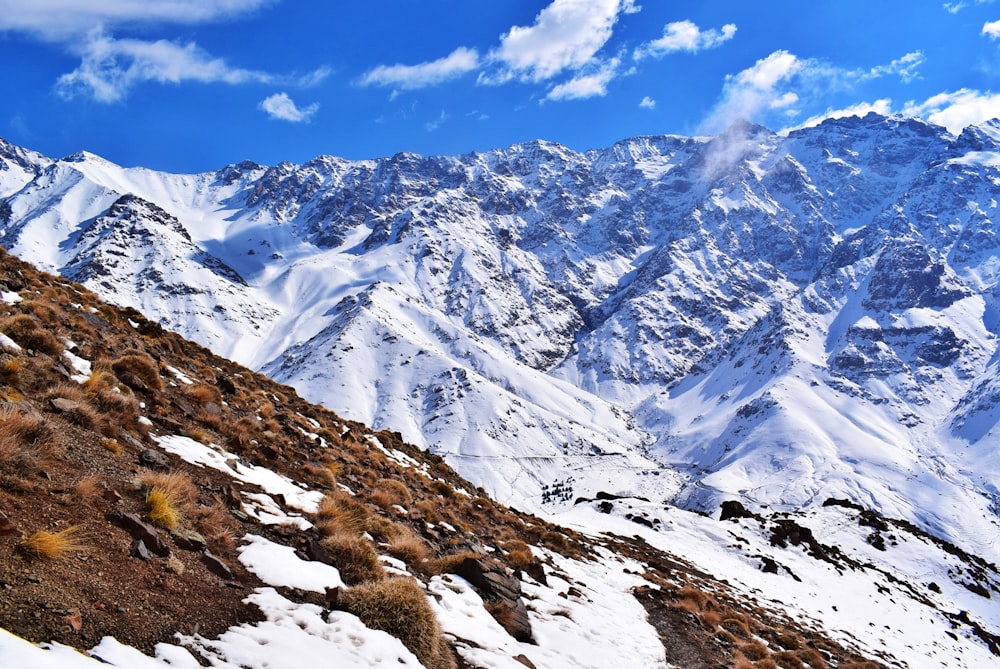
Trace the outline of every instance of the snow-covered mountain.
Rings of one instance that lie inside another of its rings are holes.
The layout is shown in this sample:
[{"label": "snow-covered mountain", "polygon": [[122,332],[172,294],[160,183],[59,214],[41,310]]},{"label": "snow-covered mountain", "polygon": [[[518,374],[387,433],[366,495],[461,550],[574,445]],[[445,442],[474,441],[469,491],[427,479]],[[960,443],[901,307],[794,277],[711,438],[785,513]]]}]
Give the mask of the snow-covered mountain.
[{"label": "snow-covered mountain", "polygon": [[872,116],[834,120],[781,135],[741,122],[716,137],[640,137],[582,154],[543,140],[463,157],[425,157],[409,154],[358,162],[323,156],[302,165],[241,163],[198,176],[119,167],[85,152],[58,161],[0,143],[0,241],[16,254],[142,312],[217,351],[292,385],[309,399],[445,455],[456,469],[506,503],[537,510],[603,491],[710,510],[727,498],[774,510],[820,506],[828,497],[845,499],[913,522],[993,561],[1000,557],[998,329],[1000,325],[1000,243],[994,222],[1000,185],[1000,122],[966,129],[959,137],[919,120]]}]

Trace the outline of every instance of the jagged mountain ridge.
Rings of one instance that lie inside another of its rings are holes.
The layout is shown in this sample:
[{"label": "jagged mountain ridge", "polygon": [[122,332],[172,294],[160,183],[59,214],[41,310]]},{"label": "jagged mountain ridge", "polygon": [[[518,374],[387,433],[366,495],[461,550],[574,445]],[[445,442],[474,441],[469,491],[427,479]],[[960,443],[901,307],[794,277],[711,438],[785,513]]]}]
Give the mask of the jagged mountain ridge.
[{"label": "jagged mountain ridge", "polygon": [[[295,386],[309,398],[443,453],[462,473],[507,501],[535,508],[546,486],[568,484],[581,494],[607,489],[710,508],[729,496],[768,506],[802,506],[837,495],[883,509],[992,554],[998,472],[989,455],[998,438],[995,409],[998,243],[993,223],[1000,151],[996,124],[967,129],[959,138],[922,121],[874,116],[833,120],[781,136],[742,122],[713,138],[650,137],[625,140],[608,149],[579,153],[543,140],[467,156],[425,157],[408,154],[361,162],[323,156],[302,165],[241,163],[204,175],[172,175],[117,167],[86,153],[59,161],[37,158],[3,194],[10,212],[2,242],[27,260],[66,273],[107,251],[78,243],[85,222],[103,218],[126,193],[137,215],[168,239],[182,226],[194,246],[155,256],[158,272],[190,279],[190,290],[167,295],[152,282],[142,291],[128,271],[85,284],[112,300],[138,308],[214,349]],[[148,213],[154,204],[168,215],[165,222]]]}]

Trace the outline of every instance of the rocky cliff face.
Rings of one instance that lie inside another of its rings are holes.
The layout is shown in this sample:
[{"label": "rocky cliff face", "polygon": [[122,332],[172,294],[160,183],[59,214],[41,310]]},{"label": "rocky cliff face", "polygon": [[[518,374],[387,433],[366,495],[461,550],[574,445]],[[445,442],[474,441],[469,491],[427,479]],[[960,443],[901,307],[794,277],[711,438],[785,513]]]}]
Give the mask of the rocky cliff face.
[{"label": "rocky cliff face", "polygon": [[709,509],[728,497],[776,508],[808,505],[832,496],[862,502],[990,552],[999,469],[987,455],[1000,436],[991,398],[996,396],[999,248],[994,222],[1000,170],[1000,128],[987,124],[955,136],[922,121],[871,116],[834,120],[782,136],[743,122],[712,138],[644,137],[583,154],[543,140],[463,157],[425,157],[407,154],[355,163],[323,155],[303,165],[239,163],[205,175],[184,176],[121,168],[86,154],[55,162],[11,147],[1,154],[6,221],[2,241],[18,255],[66,274],[296,388],[344,415],[402,432],[406,438],[443,454],[464,474],[506,501],[533,508],[557,503],[543,492],[558,484],[578,495],[606,489]]}]

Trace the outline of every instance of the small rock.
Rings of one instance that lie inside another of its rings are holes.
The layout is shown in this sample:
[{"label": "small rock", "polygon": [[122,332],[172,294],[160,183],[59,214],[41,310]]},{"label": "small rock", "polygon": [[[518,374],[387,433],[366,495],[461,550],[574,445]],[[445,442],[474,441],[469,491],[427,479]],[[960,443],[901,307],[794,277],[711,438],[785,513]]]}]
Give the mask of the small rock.
[{"label": "small rock", "polygon": [[131,556],[144,560],[150,560],[152,557],[144,542],[140,539],[136,539],[133,543],[131,551]]},{"label": "small rock", "polygon": [[523,654],[518,655],[513,657],[514,660],[522,664],[530,669],[537,669],[535,665]]},{"label": "small rock", "polygon": [[143,465],[155,469],[169,469],[169,459],[161,452],[151,449],[145,449],[139,453],[139,462]]},{"label": "small rock", "polygon": [[19,539],[24,535],[17,526],[4,515],[0,513],[0,537],[5,537],[10,536]]},{"label": "small rock", "polygon": [[67,412],[77,410],[80,408],[80,404],[71,400],[62,397],[58,397],[50,400],[51,405],[60,412]]},{"label": "small rock", "polygon": [[222,578],[229,580],[233,579],[233,574],[229,567],[218,557],[207,550],[202,556],[201,560],[212,573]]},{"label": "small rock", "polygon": [[125,513],[119,510],[113,510],[105,516],[108,521],[126,530],[133,538],[141,540],[151,552],[161,557],[166,557],[171,553],[169,548],[156,529],[133,514]]},{"label": "small rock", "polygon": [[122,497],[118,492],[113,489],[108,489],[102,492],[102,498],[106,501],[114,504],[121,501]]},{"label": "small rock", "polygon": [[171,535],[176,545],[183,550],[196,551],[201,551],[206,549],[207,545],[206,539],[199,533],[193,530],[185,529],[176,529]]}]

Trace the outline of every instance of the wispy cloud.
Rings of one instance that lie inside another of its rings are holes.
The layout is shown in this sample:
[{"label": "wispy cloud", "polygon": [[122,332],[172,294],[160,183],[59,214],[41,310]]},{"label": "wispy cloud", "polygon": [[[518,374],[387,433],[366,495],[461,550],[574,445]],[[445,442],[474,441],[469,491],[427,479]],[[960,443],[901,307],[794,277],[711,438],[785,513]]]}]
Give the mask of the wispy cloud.
[{"label": "wispy cloud", "polygon": [[31,33],[52,40],[61,41],[115,25],[145,22],[162,22],[188,24],[208,22],[253,11],[273,0],[96,0],[84,2],[79,0],[0,0],[0,30]]},{"label": "wispy cloud", "polygon": [[425,131],[432,132],[436,130],[447,121],[450,117],[443,109],[438,116],[425,124]]},{"label": "wispy cloud", "polygon": [[688,20],[669,23],[665,26],[663,36],[636,49],[633,56],[638,60],[647,57],[661,57],[674,52],[696,52],[717,47],[733,38],[737,31],[737,26],[733,24],[726,24],[719,30],[712,29],[702,30],[694,23]]},{"label": "wispy cloud", "polygon": [[196,24],[224,20],[259,9],[275,0],[93,0],[86,2],[75,0],[0,0],[0,32],[17,32],[60,45],[81,60],[78,68],[57,78],[55,91],[63,97],[88,96],[100,102],[111,103],[123,100],[134,86],[146,82],[179,84],[186,82],[240,84],[256,82],[303,87],[316,85],[330,75],[330,69],[323,67],[302,75],[280,75],[232,66],[223,59],[212,55],[193,42],[181,43],[165,40],[148,40],[116,37],[112,30],[141,23],[146,27],[160,23]]},{"label": "wispy cloud", "polygon": [[260,102],[259,108],[265,112],[273,119],[296,123],[308,123],[319,109],[319,103],[314,103],[300,109],[287,93],[281,92],[270,96]]},{"label": "wispy cloud", "polygon": [[463,47],[459,47],[446,57],[415,65],[381,65],[370,70],[362,76],[360,83],[367,86],[372,85],[410,89],[417,89],[435,85],[460,76],[478,68],[480,63],[479,55],[476,50]]},{"label": "wispy cloud", "polygon": [[644,96],[639,105],[640,108],[648,109],[653,110],[656,106],[656,101],[648,96]]},{"label": "wispy cloud", "polygon": [[214,58],[192,43],[182,45],[164,40],[152,42],[129,39],[116,39],[103,35],[93,35],[84,45],[80,67],[58,78],[55,89],[64,97],[72,97],[79,94],[91,95],[97,101],[109,103],[122,100],[134,85],[141,82],[152,81],[177,84],[187,81],[235,84],[250,82],[270,83],[275,78],[267,73],[230,67],[222,59]]},{"label": "wispy cloud", "polygon": [[876,78],[888,75],[898,75],[904,83],[908,83],[919,77],[917,68],[925,62],[924,54],[920,51],[914,51],[906,54],[900,58],[895,59],[888,64],[871,68],[868,73],[868,78]]},{"label": "wispy cloud", "polygon": [[994,1],[992,0],[974,0],[971,2],[965,0],[957,2],[948,2],[943,4],[943,8],[951,14],[956,14],[971,5],[976,4],[988,4]]}]

